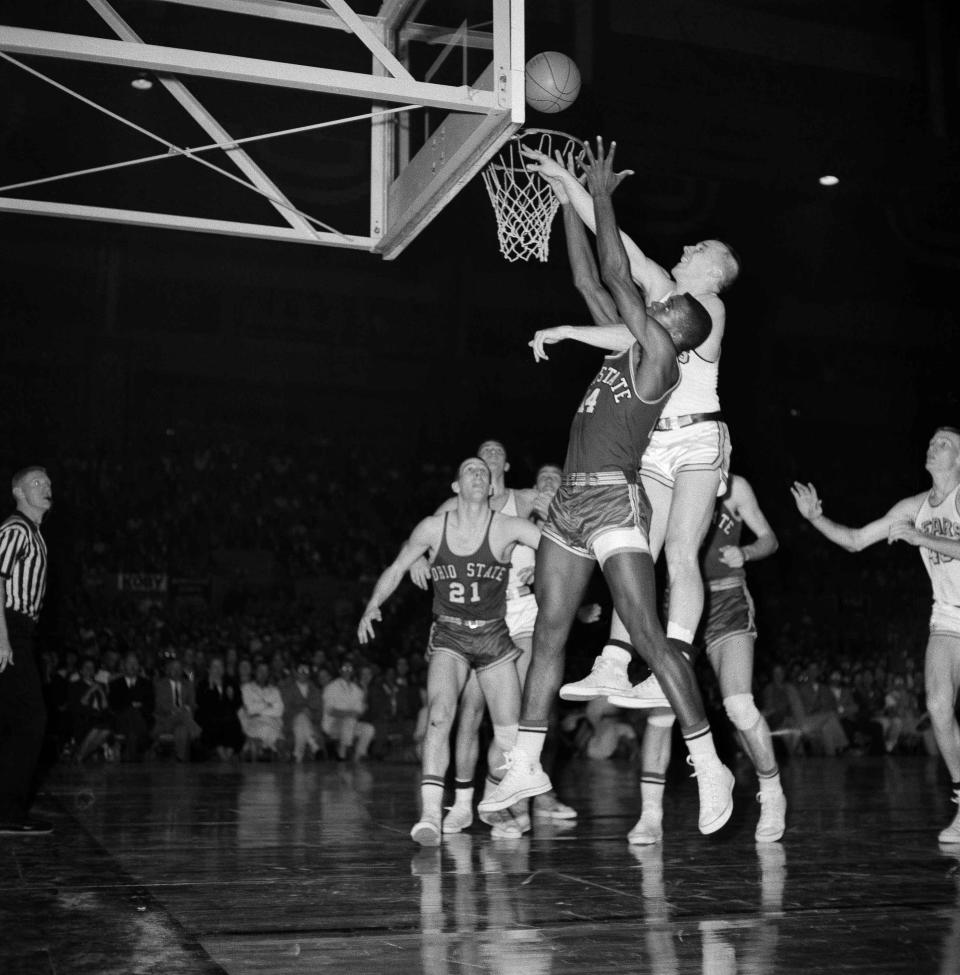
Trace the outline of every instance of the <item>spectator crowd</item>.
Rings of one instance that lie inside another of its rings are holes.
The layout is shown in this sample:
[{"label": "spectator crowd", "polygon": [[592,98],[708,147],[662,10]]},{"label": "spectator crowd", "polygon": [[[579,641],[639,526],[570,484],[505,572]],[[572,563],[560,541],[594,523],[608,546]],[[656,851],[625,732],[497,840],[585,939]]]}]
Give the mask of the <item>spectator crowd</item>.
[{"label": "spectator crowd", "polygon": [[[423,650],[429,625],[429,598],[407,585],[389,606],[377,641],[361,653],[353,634],[362,601],[413,525],[448,495],[453,467],[436,466],[359,444],[327,441],[257,443],[228,433],[206,438],[169,430],[159,443],[142,442],[140,453],[64,459],[54,473],[60,535],[51,548],[64,567],[56,624],[44,638],[44,677],[54,755],[81,762],[168,755],[175,759],[324,760],[371,757],[413,758],[424,692]],[[931,751],[935,748],[924,709],[922,654],[926,581],[917,558],[892,558],[887,550],[844,563],[786,510],[776,525],[782,544],[778,556],[749,576],[761,611],[754,691],[782,748],[822,755]],[[258,588],[237,583],[221,602],[108,594],[97,582],[107,573],[163,573],[170,577],[211,575],[223,550],[251,550],[269,555],[274,575]],[[599,705],[563,714],[567,747],[595,758],[636,754],[644,716]],[[567,670],[578,677],[603,636],[604,621],[575,629]],[[302,584],[324,578],[338,582],[337,594],[317,601]],[[702,684],[720,724],[724,721],[711,671],[702,666]]]}]

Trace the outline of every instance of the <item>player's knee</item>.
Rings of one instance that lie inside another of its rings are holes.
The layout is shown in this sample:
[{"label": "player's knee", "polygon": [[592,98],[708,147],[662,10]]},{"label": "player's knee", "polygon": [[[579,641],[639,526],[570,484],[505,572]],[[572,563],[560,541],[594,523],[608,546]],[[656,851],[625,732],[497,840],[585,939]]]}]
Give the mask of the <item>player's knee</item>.
[{"label": "player's knee", "polygon": [[696,571],[699,579],[700,570],[698,548],[686,538],[679,539],[668,539],[665,545],[665,552],[668,568],[671,578],[676,578],[677,572],[686,572]]},{"label": "player's knee", "polygon": [[455,703],[442,700],[434,700],[429,703],[428,710],[428,724],[435,728],[452,727],[455,714]]},{"label": "player's knee", "polygon": [[738,694],[723,698],[723,705],[732,724],[740,731],[749,731],[760,721],[761,715],[755,704],[752,694]]},{"label": "player's knee", "polygon": [[518,730],[518,723],[507,725],[493,725],[494,741],[497,747],[503,752],[507,752],[515,747]]}]

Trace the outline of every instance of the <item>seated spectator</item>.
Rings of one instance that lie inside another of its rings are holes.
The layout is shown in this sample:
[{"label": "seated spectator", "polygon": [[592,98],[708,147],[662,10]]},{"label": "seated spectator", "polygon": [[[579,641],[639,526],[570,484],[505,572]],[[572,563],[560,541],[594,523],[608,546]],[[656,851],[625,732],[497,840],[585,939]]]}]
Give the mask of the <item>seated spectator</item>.
[{"label": "seated spectator", "polygon": [[197,654],[193,647],[188,646],[182,649],[180,655],[182,675],[182,679],[192,684],[195,692],[201,677],[197,664]]},{"label": "seated spectator", "polygon": [[224,667],[224,677],[230,679],[239,687],[241,683],[238,667],[239,661],[239,655],[236,647],[230,647],[225,650],[223,659]]},{"label": "seated spectator", "polygon": [[840,671],[835,668],[831,671],[828,681],[827,687],[835,702],[838,719],[850,743],[857,741],[857,733],[859,726],[859,706],[853,693],[853,688],[844,680]]},{"label": "seated spectator", "polygon": [[262,749],[270,756],[276,756],[283,738],[283,721],[284,705],[278,688],[269,683],[270,666],[261,660],[256,666],[254,679],[241,686],[242,707],[238,715],[241,726],[248,740],[251,757],[258,758]]},{"label": "seated spectator", "polygon": [[763,689],[762,701],[763,705],[762,712],[767,721],[771,731],[788,731],[795,728],[798,732],[801,721],[799,696],[794,685],[787,681],[785,668],[778,664],[773,667],[771,680]]},{"label": "seated spectator", "polygon": [[626,757],[634,757],[638,750],[636,729],[624,719],[625,712],[611,704],[604,698],[596,698],[588,703],[584,708],[568,713],[563,720],[563,730],[574,733],[574,748],[589,759],[610,759],[620,752]]},{"label": "seated spectator", "polygon": [[310,677],[310,664],[302,660],[292,675],[285,679],[280,688],[283,705],[284,726],[287,739],[293,742],[293,757],[295,762],[302,762],[307,750],[315,758],[322,748],[322,734],[321,729],[323,709],[323,698],[320,690]]},{"label": "seated spectator", "polygon": [[245,738],[238,716],[238,711],[241,704],[241,695],[238,683],[226,675],[223,658],[216,656],[210,659],[207,677],[196,687],[197,704],[196,719],[201,728],[201,742],[206,752],[215,751],[221,761],[228,761],[243,748]]},{"label": "seated spectator", "polygon": [[122,737],[121,754],[122,760],[132,762],[139,761],[150,744],[154,707],[154,692],[153,683],[141,674],[140,661],[135,652],[127,652],[123,662],[123,673],[109,684],[109,705],[115,716],[117,734]]},{"label": "seated spectator", "polygon": [[201,730],[194,718],[195,704],[195,694],[193,684],[183,679],[180,661],[175,657],[168,657],[165,664],[165,676],[157,679],[154,685],[155,715],[154,738],[158,741],[172,738],[176,760],[183,762],[190,761],[191,743],[199,738]]},{"label": "seated spectator", "polygon": [[340,676],[329,683],[323,690],[323,732],[332,741],[337,741],[337,759],[344,760],[350,747],[355,745],[354,757],[359,760],[366,757],[375,733],[373,725],[359,720],[366,710],[366,704],[362,688],[354,681],[354,666],[346,661],[340,668]]},{"label": "seated spectator", "polygon": [[828,756],[834,756],[849,747],[849,741],[839,719],[836,699],[827,686],[821,682],[819,665],[812,662],[802,674],[798,690],[803,713],[800,726],[806,740],[813,745],[814,749]]},{"label": "seated spectator", "polygon": [[109,709],[107,688],[95,679],[97,668],[96,662],[91,658],[85,658],[81,666],[79,679],[70,686],[68,702],[74,739],[77,743],[76,761],[81,763],[104,747],[105,757],[112,758],[112,754],[107,750],[109,740],[113,735],[114,719]]},{"label": "seated spectator", "polygon": [[919,715],[915,696],[906,689],[904,675],[897,674],[889,677],[889,688],[885,696],[883,713],[876,719],[883,729],[885,752],[890,754],[902,744],[911,744],[919,738],[918,729]]},{"label": "seated spectator", "polygon": [[375,731],[375,740],[379,746],[378,756],[381,757],[393,746],[399,745],[405,752],[412,746],[415,715],[404,715],[401,709],[406,703],[407,693],[397,682],[395,669],[387,666],[382,675],[372,678],[367,693],[368,712],[367,716]]}]

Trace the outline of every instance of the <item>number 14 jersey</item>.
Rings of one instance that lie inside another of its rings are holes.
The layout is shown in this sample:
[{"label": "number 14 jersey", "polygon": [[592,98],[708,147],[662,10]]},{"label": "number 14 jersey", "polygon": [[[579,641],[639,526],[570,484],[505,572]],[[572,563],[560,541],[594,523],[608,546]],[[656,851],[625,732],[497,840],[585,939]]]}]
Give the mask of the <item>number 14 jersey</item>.
[{"label": "number 14 jersey", "polygon": [[467,620],[488,620],[503,619],[506,611],[506,594],[510,563],[498,561],[493,555],[490,545],[490,529],[494,515],[491,511],[482,543],[474,552],[467,555],[457,555],[450,550],[447,541],[447,530],[449,513],[445,513],[441,541],[431,567],[431,574],[434,586],[433,612],[435,616],[452,616]]},{"label": "number 14 jersey", "polygon": [[563,473],[584,473],[621,470],[631,482],[635,480],[652,431],[669,397],[679,382],[679,371],[677,382],[655,402],[645,402],[636,390],[635,379],[642,351],[638,343],[634,343],[626,352],[606,356],[602,367],[590,385],[572,423]]}]

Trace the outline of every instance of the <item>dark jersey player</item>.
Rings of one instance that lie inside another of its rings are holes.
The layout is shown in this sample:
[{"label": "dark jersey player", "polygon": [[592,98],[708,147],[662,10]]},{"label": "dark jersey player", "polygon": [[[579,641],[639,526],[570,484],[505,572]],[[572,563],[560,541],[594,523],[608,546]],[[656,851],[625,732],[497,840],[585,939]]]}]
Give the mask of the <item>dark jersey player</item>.
[{"label": "dark jersey player", "polygon": [[[786,806],[768,724],[755,705],[752,690],[754,648],[756,633],[752,600],[746,585],[744,564],[771,556],[778,548],[777,538],[760,508],[752,487],[744,477],[732,476],[726,495],[718,500],[700,559],[706,595],[706,610],[695,642],[704,647],[718,679],[724,708],[758,774],[761,815],[754,835],[757,843],[777,842],[784,834]],[[627,837],[632,845],[648,845],[662,841],[663,796],[666,772],[669,765],[674,714],[670,709],[655,709],[649,714],[643,740],[641,784],[642,816]],[[610,695],[609,703],[624,707],[635,707],[635,697]],[[741,537],[744,524],[755,537],[749,544],[744,544]]]},{"label": "dark jersey player", "polygon": [[582,243],[569,247],[580,291],[585,266],[593,267],[594,294],[613,304],[637,341],[628,351],[607,357],[585,395],[572,424],[562,486],[552,502],[537,557],[536,582],[539,613],[535,628],[532,662],[524,688],[520,727],[503,782],[480,803],[480,812],[496,811],[552,787],[539,762],[551,704],[562,680],[566,638],[595,566],[599,560],[618,612],[639,651],[659,679],[677,715],[695,767],[700,794],[699,830],[710,834],[723,826],[732,812],[733,775],[719,762],[691,665],[678,648],[669,643],[657,619],[654,572],[648,539],[650,508],[637,474],[652,429],[666,400],[679,381],[678,352],[700,345],[710,330],[710,316],[691,295],[676,295],[647,309],[630,275],[629,264],[617,230],[611,195],[624,175],[613,173],[613,146],[608,156],[598,138],[596,157],[588,146],[583,166],[594,204],[601,269],[609,294],[600,284],[582,225],[565,211],[565,227]]},{"label": "dark jersey player", "polygon": [[515,662],[520,653],[512,641],[504,618],[511,551],[517,543],[537,548],[541,532],[528,520],[492,512],[489,506],[490,471],[483,461],[473,456],[461,463],[453,489],[457,495],[457,509],[422,520],[377,582],[357,629],[361,644],[373,638],[373,621],[381,619],[380,607],[394,591],[413,562],[429,552],[434,590],[434,622],[430,632],[427,684],[427,730],[422,753],[421,816],[410,835],[419,844],[432,847],[440,843],[444,779],[449,761],[449,738],[460,694],[471,671],[475,672],[489,708],[495,734],[489,757],[492,768],[502,765],[504,753],[513,746],[517,730],[520,688]]}]

